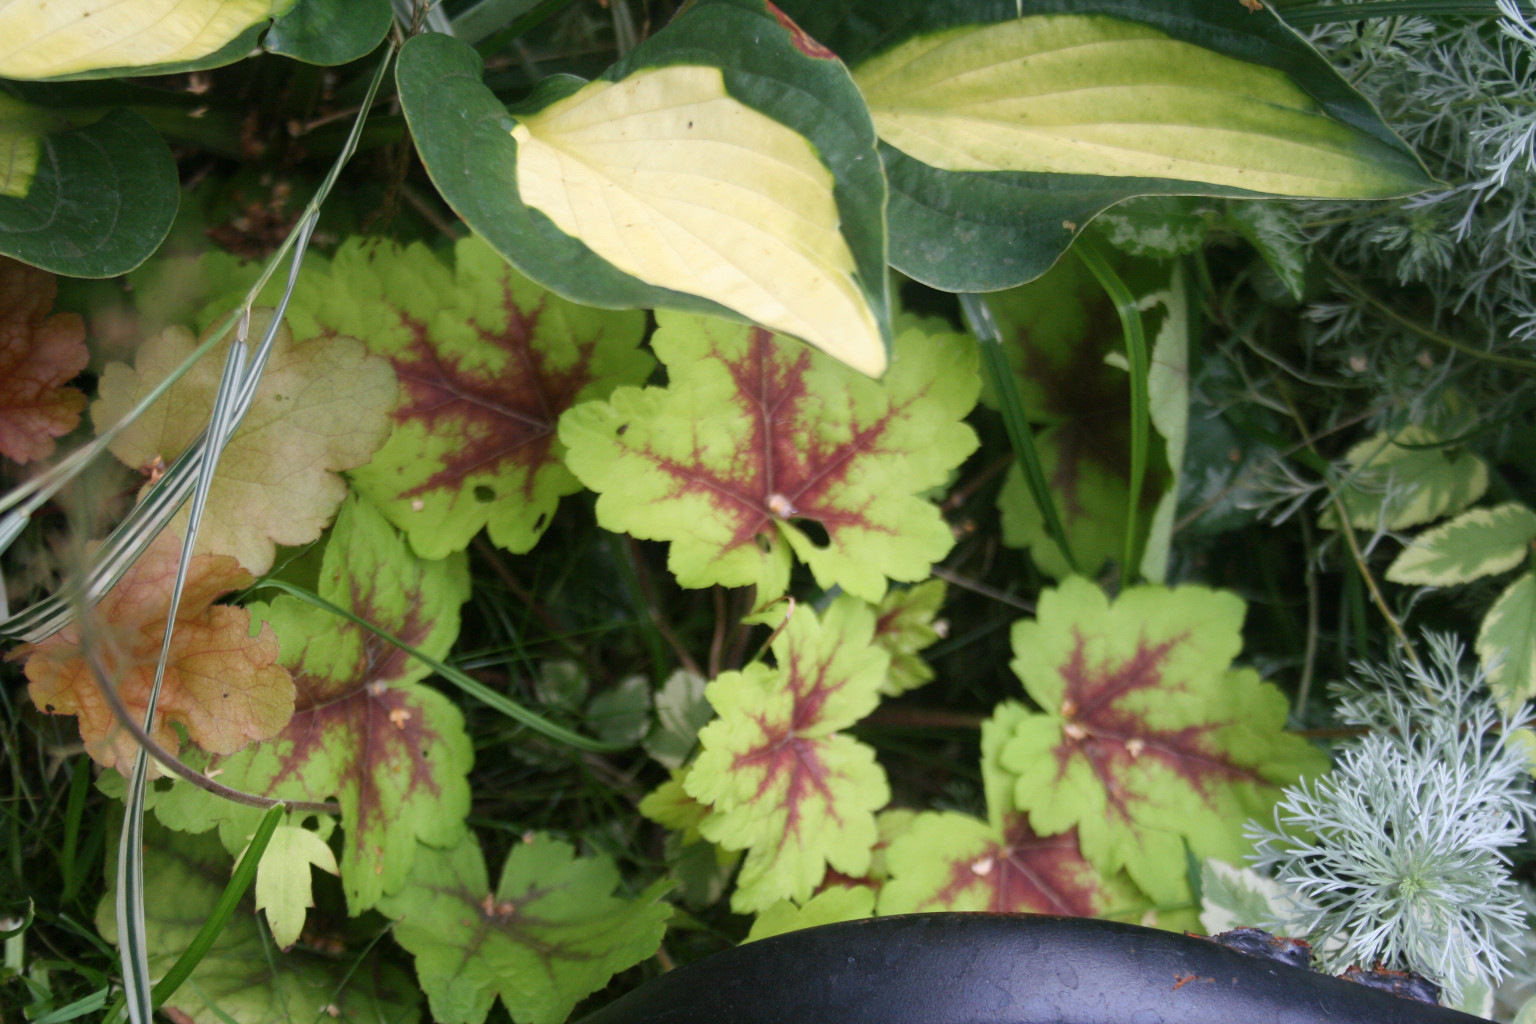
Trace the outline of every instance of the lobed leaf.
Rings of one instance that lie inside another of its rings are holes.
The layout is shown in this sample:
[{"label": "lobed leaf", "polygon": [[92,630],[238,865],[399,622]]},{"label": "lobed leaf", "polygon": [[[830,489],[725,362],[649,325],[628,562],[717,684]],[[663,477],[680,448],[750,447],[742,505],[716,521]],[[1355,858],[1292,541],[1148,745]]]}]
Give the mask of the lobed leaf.
[{"label": "lobed leaf", "polygon": [[[244,609],[212,604],[220,595],[249,586],[254,578],[227,555],[194,555],[179,604],[151,736],[169,751],[180,749],[179,726],[193,745],[210,752],[231,755],[252,741],[268,739],[283,730],[295,712],[295,682],[279,661],[279,640],[268,625],[251,635],[252,615]],[[171,529],[161,533],[97,605],[98,654],[124,705],[142,722],[152,687],[182,548],[182,540]],[[119,726],[91,671],[80,624],[68,625],[42,642],[18,647],[7,657],[24,661],[32,701],[48,714],[77,714],[86,751],[99,763],[127,774],[139,747],[137,741]]]},{"label": "lobed leaf", "polygon": [[427,994],[434,1018],[444,1024],[480,1024],[498,996],[517,1024],[561,1024],[580,999],[603,987],[614,974],[652,955],[659,944],[672,908],[658,901],[670,884],[658,882],[630,901],[611,895],[621,879],[608,857],[578,858],[569,844],[531,834],[512,848],[496,890],[491,890],[479,844],[471,834],[449,849],[422,848],[408,886],[380,903],[381,912],[399,919],[392,930],[397,941],[414,954],[418,978]]},{"label": "lobed leaf", "polygon": [[867,872],[877,836],[875,812],[891,798],[886,779],[870,748],[841,732],[874,709],[889,662],[888,655],[873,644],[874,616],[865,604],[847,596],[835,600],[820,621],[809,608],[797,611],[772,645],[777,668],[755,663],[740,671],[720,674],[705,691],[720,717],[700,732],[702,750],[683,781],[683,790],[711,810],[698,827],[704,837],[728,849],[748,851],[731,905],[738,912],[762,911],[784,897],[804,904],[831,869],[854,878]]},{"label": "lobed leaf", "polygon": [[58,288],[53,276],[0,256],[0,455],[22,464],[50,457],[56,448],[55,439],[74,429],[86,404],[84,393],[64,384],[84,370],[89,360],[83,321],[76,314],[49,315]]},{"label": "lobed leaf", "polygon": [[[297,341],[286,323],[280,327],[251,409],[223,449],[198,534],[197,551],[231,554],[255,574],[271,568],[277,544],[296,546],[316,540],[348,492],[339,472],[362,465],[384,443],[398,392],[393,370],[354,337],[318,333]],[[147,413],[123,430],[109,446],[114,456],[132,468],[148,472],[173,461],[205,428],[219,387],[224,355],[232,337],[187,371]],[[144,342],[137,349],[133,366],[112,362],[105,367],[91,412],[97,434],[112,426],[189,356],[199,343],[188,330],[172,326]],[[251,336],[259,338],[271,320],[270,309],[252,316]],[[172,522],[172,529],[184,529],[185,509]]]},{"label": "lobed leaf", "polygon": [[262,856],[255,884],[255,910],[265,911],[273,941],[284,950],[293,946],[300,937],[309,907],[313,906],[310,865],[333,875],[340,873],[335,858],[321,833],[296,825],[279,825]]},{"label": "lobed leaf", "polygon": [[1231,595],[1199,587],[1137,587],[1124,590],[1112,604],[1096,585],[1075,576],[1041,597],[1037,618],[1014,625],[1014,669],[1042,711],[1022,717],[1000,754],[1001,764],[1019,777],[1013,795],[1037,832],[1051,836],[1077,826],[1083,856],[1106,875],[1125,868],[1139,887],[1160,902],[1176,900],[1185,887],[1185,845],[1197,856],[1238,860],[1247,850],[1240,822],[1269,813],[1282,786],[1326,766],[1326,759],[1306,742],[1283,732],[1288,707],[1282,694],[1251,671],[1229,667],[1241,644],[1242,601]]},{"label": "lobed leaf", "polygon": [[743,944],[802,929],[823,925],[872,917],[875,911],[875,892],[867,886],[829,888],[813,896],[803,907],[786,900],[781,900],[758,914]]},{"label": "lobed leaf", "polygon": [[905,328],[897,339],[892,370],[880,383],[761,328],[662,312],[651,344],[672,377],[668,388],[619,388],[608,401],[585,403],[564,415],[559,429],[571,471],[599,494],[597,513],[602,526],[642,538],[670,541],[669,566],[680,584],[687,587],[756,585],[759,603],[785,593],[794,551],[809,566],[820,585],[879,602],[888,580],[924,580],[954,542],[936,507],[916,495],[939,484],[976,446],[975,434],[960,421],[973,405],[978,387],[975,350],[958,335],[929,336],[918,327]]},{"label": "lobed leaf", "polygon": [[890,591],[876,609],[875,643],[890,654],[892,663],[880,690],[884,696],[896,696],[934,679],[934,671],[919,654],[947,634],[948,622],[935,618],[946,599],[946,587],[942,580],[933,579],[908,588]]}]

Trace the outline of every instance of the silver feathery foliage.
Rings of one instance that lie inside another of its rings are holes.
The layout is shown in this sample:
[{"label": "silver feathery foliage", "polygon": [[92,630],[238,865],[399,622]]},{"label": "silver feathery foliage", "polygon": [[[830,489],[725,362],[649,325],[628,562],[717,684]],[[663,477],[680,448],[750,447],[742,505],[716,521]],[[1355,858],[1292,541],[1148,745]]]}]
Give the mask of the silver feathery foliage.
[{"label": "silver feathery foliage", "polygon": [[1462,646],[1451,636],[1429,636],[1427,661],[1357,666],[1357,678],[1337,689],[1341,719],[1369,730],[1339,751],[1333,771],[1318,780],[1288,789],[1276,808],[1273,828],[1250,822],[1247,835],[1256,844],[1252,860],[1296,896],[1302,911],[1285,925],[1304,931],[1329,970],[1353,964],[1412,970],[1440,984],[1453,1002],[1470,981],[1497,982],[1527,922],[1520,892],[1510,878],[1508,849],[1518,844],[1535,813],[1528,755],[1518,744],[1504,742],[1526,710],[1501,711],[1478,675],[1462,675]]}]

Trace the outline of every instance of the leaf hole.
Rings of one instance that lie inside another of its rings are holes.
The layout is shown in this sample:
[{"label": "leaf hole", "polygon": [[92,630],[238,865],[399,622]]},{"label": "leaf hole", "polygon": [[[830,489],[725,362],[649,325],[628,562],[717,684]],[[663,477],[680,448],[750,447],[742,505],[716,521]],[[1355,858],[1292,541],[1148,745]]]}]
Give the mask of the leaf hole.
[{"label": "leaf hole", "polygon": [[623,436],[626,432],[628,428],[628,423],[624,424],[620,424],[615,430],[615,436]]},{"label": "leaf hole", "polygon": [[534,522],[533,529],[535,532],[542,531],[548,522],[548,517],[547,513],[541,513]]},{"label": "leaf hole", "polygon": [[476,485],[472,491],[474,499],[478,502],[483,504],[492,502],[496,500],[496,496],[495,492],[491,487],[484,485]]},{"label": "leaf hole", "polygon": [[830,536],[822,523],[816,520],[808,519],[794,519],[794,523],[809,540],[819,549],[827,549],[830,545]]}]

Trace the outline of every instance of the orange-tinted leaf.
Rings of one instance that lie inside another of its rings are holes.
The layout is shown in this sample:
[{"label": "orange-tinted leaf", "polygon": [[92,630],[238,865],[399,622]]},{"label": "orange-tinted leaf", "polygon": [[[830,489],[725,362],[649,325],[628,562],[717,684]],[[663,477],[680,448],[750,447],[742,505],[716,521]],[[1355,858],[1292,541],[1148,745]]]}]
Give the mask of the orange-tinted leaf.
[{"label": "orange-tinted leaf", "polygon": [[[269,625],[251,637],[250,616],[244,609],[211,604],[220,595],[249,585],[254,579],[229,556],[201,555],[192,559],[178,611],[153,733],[155,740],[174,752],[180,745],[172,723],[182,724],[192,742],[208,751],[227,754],[279,732],[293,715],[295,691],[289,672],[277,664],[279,644]],[[105,638],[101,655],[127,707],[142,719],[151,688],[181,548],[181,540],[169,532],[162,533],[95,609]],[[83,652],[79,625],[71,625],[40,643],[21,648],[12,656],[24,660],[33,703],[46,712],[79,715],[82,739],[94,760],[125,772],[138,745],[130,734],[116,727],[112,711],[94,681]]]},{"label": "orange-tinted leaf", "polygon": [[88,360],[82,320],[75,314],[48,315],[57,290],[53,275],[0,256],[0,454],[20,463],[49,457],[55,449],[55,439],[75,428],[87,400],[79,390],[61,386],[84,369]]}]

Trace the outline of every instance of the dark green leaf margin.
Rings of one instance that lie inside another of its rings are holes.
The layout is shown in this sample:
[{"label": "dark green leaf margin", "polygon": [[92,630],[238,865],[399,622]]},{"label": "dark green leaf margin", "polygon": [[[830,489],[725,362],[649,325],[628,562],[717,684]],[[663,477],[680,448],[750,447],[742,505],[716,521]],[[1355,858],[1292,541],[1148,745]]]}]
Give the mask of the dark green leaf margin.
[{"label": "dark green leaf margin", "polygon": [[[1132,196],[1188,194],[1251,197],[1261,194],[1228,187],[1168,179],[1018,172],[954,172],[932,167],[881,144],[890,186],[891,265],[922,282],[948,291],[992,291],[1019,285],[1045,273],[1097,213]],[[1253,12],[1236,0],[785,0],[779,6],[852,67],[910,38],[960,26],[987,24],[1040,14],[1106,15],[1151,26],[1173,37],[1234,58],[1280,70],[1336,120],[1356,130],[1382,161],[1419,189],[1435,184],[1415,155],[1329,64],[1267,7]]]},{"label": "dark green leaf margin", "polygon": [[[859,281],[889,347],[890,333],[884,214],[886,186],[876,154],[876,136],[863,101],[843,65],[812,40],[788,25],[765,0],[701,0],[601,76],[614,82],[642,69],[679,65],[720,67],[727,92],[735,99],[810,139],[835,179],[834,196]],[[422,160],[440,193],[461,218],[527,276],[572,301],[607,308],[662,307],[740,319],[741,315],[701,297],[650,285],[617,269],[579,241],[560,231],[544,214],[521,203],[516,184],[517,144],[511,136],[515,115],[481,82],[482,64],[475,50],[444,35],[420,35],[406,42],[396,70],[402,106]],[[577,78],[562,76],[544,81],[522,111],[540,110],[586,84]]]}]

